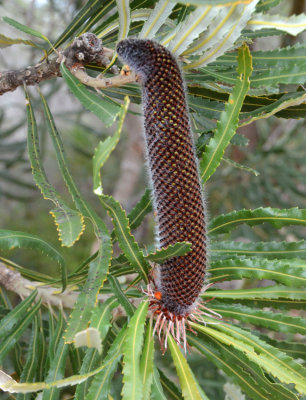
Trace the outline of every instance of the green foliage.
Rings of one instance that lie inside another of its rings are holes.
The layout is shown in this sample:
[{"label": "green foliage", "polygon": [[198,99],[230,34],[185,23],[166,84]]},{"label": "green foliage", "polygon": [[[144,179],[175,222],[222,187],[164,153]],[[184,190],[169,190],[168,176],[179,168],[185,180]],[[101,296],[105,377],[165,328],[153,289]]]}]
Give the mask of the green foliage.
[{"label": "green foliage", "polygon": [[[203,321],[189,322],[187,337],[190,353],[184,354],[170,334],[167,353],[162,358],[159,344],[153,338],[154,319],[147,316],[149,303],[143,292],[150,279],[151,263],[162,263],[169,258],[186,254],[192,248],[189,242],[178,243],[159,250],[139,236],[137,229],[145,225],[145,218],[153,210],[150,190],[146,190],[130,213],[112,196],[104,194],[107,168],[121,145],[120,141],[130,101],[139,105],[141,98],[137,85],[110,87],[98,94],[79,82],[62,63],[61,70],[63,80],[75,98],[107,127],[114,125],[113,131],[102,137],[100,130],[89,153],[93,168],[91,188],[99,201],[93,204],[88,193],[81,194],[80,179],[69,166],[71,156],[56,127],[58,116],[53,115],[47,103],[50,96],[26,94],[28,130],[28,156],[34,180],[44,197],[55,204],[53,214],[62,246],[74,248],[59,250],[40,237],[40,225],[36,234],[2,229],[0,233],[1,262],[9,267],[19,285],[24,285],[32,293],[13,307],[6,292],[12,290],[18,292],[18,286],[0,290],[0,359],[3,369],[0,373],[0,387],[17,400],[34,398],[32,393],[40,391],[39,399],[56,399],[69,396],[78,400],[129,399],[213,399],[215,392],[224,399],[223,386],[225,380],[239,386],[243,393],[251,399],[295,400],[305,394],[305,346],[301,339],[306,333],[302,312],[306,305],[305,282],[305,242],[302,237],[306,225],[305,194],[305,156],[300,152],[306,145],[300,122],[274,142],[269,128],[278,118],[302,120],[306,113],[304,82],[306,77],[305,46],[297,43],[267,51],[250,50],[247,44],[259,37],[287,33],[296,36],[306,28],[305,15],[281,17],[271,11],[282,0],[233,1],[229,0],[161,1],[150,0],[116,1],[89,0],[75,15],[71,22],[52,43],[43,34],[4,16],[5,22],[27,34],[37,37],[50,45],[49,54],[60,46],[68,45],[75,36],[89,30],[97,34],[110,49],[114,49],[118,40],[131,36],[152,38],[167,46],[180,58],[186,78],[192,127],[198,136],[196,144],[203,183],[208,180],[211,193],[219,193],[212,200],[213,216],[208,225],[210,241],[210,264],[208,282],[218,284],[201,293],[203,304],[222,316],[221,320],[204,315]],[[62,268],[60,280],[18,264],[11,259],[17,248],[33,250]],[[49,171],[45,165],[43,144],[45,131],[50,137],[61,178],[69,193],[64,197],[49,181]],[[85,228],[85,222],[95,241],[95,252],[67,268],[64,251],[74,251]],[[11,149],[22,155],[26,142],[1,143],[26,121],[22,119],[0,133],[0,151],[10,154]],[[255,121],[266,128],[258,132],[258,144],[252,154],[247,147],[249,140],[236,130]],[[0,172],[0,178],[32,191],[33,186],[10,173]],[[31,41],[0,36],[0,46],[20,43],[34,45]],[[197,373],[197,362],[215,375],[208,378]],[[21,163],[23,158],[14,154],[8,158]],[[107,211],[114,229],[109,231],[110,221],[103,217]],[[44,122],[40,121],[39,108],[43,108]],[[249,196],[241,196],[244,185]],[[230,282],[231,286],[222,287],[224,281]],[[241,161],[234,153],[244,154]],[[235,193],[228,195],[231,185]],[[115,52],[110,64],[116,62]],[[14,198],[22,197],[17,190]],[[265,174],[271,170],[271,180]],[[218,212],[213,208],[219,202]]]}]

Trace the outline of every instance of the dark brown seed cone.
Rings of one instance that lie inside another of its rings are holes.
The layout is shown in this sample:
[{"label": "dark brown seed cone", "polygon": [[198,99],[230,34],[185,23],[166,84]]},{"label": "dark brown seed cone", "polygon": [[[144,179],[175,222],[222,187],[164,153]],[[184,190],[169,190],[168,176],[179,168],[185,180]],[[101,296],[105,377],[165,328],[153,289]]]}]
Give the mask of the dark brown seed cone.
[{"label": "dark brown seed cone", "polygon": [[164,309],[178,316],[183,316],[190,312],[203,286],[206,263],[206,237],[204,207],[198,170],[189,119],[183,80],[178,64],[170,52],[160,45],[149,40],[129,39],[119,42],[117,49],[119,56],[140,76],[142,85],[145,133],[147,148],[148,161],[153,188],[155,208],[157,215],[160,246],[164,247],[178,242],[187,241],[192,242],[192,249],[186,256],[176,257],[169,260],[160,267],[160,280],[158,289],[162,295],[161,304]]}]

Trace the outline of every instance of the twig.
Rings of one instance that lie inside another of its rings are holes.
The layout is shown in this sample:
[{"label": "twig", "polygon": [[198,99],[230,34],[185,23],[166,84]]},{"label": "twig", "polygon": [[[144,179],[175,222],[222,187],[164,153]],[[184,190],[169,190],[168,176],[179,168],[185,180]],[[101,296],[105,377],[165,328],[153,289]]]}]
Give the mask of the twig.
[{"label": "twig", "polygon": [[84,70],[84,66],[91,63],[100,66],[108,67],[110,63],[110,59],[113,55],[113,50],[103,47],[100,39],[92,33],[86,33],[75,39],[71,46],[70,46],[63,51],[59,51],[59,56],[50,60],[45,60],[34,65],[23,69],[0,72],[0,95],[10,91],[14,91],[18,87],[24,85],[35,85],[46,80],[61,76],[60,69],[60,63],[64,62],[68,69],[85,84],[97,88],[105,88],[111,86],[118,86],[126,83],[135,81],[136,77],[132,74],[126,75],[120,75],[117,66],[111,66],[110,71],[117,75],[113,78],[109,79],[101,78],[103,79],[89,77]]}]

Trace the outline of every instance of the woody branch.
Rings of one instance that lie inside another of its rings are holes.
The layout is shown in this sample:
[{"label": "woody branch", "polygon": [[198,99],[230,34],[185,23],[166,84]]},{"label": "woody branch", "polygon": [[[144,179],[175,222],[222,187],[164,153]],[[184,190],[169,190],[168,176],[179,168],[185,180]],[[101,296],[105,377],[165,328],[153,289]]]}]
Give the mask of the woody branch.
[{"label": "woody branch", "polygon": [[112,66],[110,70],[115,76],[111,78],[97,77],[97,78],[89,76],[85,71],[85,65],[90,64],[94,64],[98,66],[108,67],[110,63],[110,59],[113,55],[113,50],[103,47],[100,39],[92,33],[85,33],[74,40],[72,44],[64,50],[58,52],[57,57],[40,62],[33,66],[29,66],[23,69],[0,72],[0,95],[10,91],[14,91],[17,87],[25,85],[36,85],[43,81],[61,76],[60,69],[61,62],[64,62],[67,68],[83,83],[89,86],[100,89],[112,86],[120,86],[129,82],[133,82],[137,79],[134,74],[119,74],[117,66]]}]

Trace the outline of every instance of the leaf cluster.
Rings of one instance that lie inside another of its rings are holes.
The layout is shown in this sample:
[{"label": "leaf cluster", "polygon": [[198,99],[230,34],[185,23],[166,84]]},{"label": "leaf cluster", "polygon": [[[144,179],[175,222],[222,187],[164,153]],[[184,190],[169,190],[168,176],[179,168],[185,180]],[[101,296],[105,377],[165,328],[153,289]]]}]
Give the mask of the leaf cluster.
[{"label": "leaf cluster", "polygon": [[[148,302],[139,288],[146,288],[152,263],[162,263],[172,257],[186,254],[190,249],[190,243],[178,243],[163,249],[145,248],[135,239],[134,233],[153,208],[148,188],[131,212],[127,213],[115,198],[104,193],[101,177],[101,169],[119,141],[130,102],[140,103],[139,89],[134,85],[104,90],[102,96],[84,86],[62,65],[62,77],[76,99],[107,126],[116,125],[114,134],[97,144],[93,157],[93,192],[99,197],[99,213],[81,192],[71,171],[66,150],[45,96],[39,91],[40,104],[61,177],[70,194],[70,204],[66,202],[49,181],[40,150],[41,133],[37,121],[36,105],[26,88],[25,93],[28,128],[27,147],[34,180],[44,198],[54,203],[51,211],[62,247],[74,247],[86,227],[94,233],[98,251],[69,269],[60,251],[36,235],[4,229],[0,231],[0,249],[30,248],[51,258],[61,268],[58,279],[26,268],[1,257],[1,261],[15,271],[19,285],[26,284],[31,293],[14,308],[5,289],[0,289],[0,362],[3,366],[0,376],[0,387],[17,399],[32,398],[55,399],[68,395],[80,400],[119,398],[128,399],[214,399],[214,393],[193,366],[192,357],[184,355],[173,338],[169,337],[167,357],[162,359],[153,336],[153,319],[147,318]],[[305,46],[299,44],[271,51],[250,51],[247,43],[258,36],[286,33],[297,36],[306,26],[305,15],[284,18],[267,12],[281,0],[232,1],[228,0],[183,2],[146,0],[120,1],[89,0],[48,50],[49,54],[77,35],[90,30],[103,39],[103,43],[115,49],[116,40],[133,35],[157,39],[181,58],[188,89],[191,121],[196,132],[200,133],[197,144],[202,183],[212,182],[226,150],[232,144],[247,144],[236,132],[239,126],[270,117],[297,119],[305,117],[305,93],[301,86],[305,79]],[[260,241],[235,241],[235,230],[243,226],[252,231],[259,227],[269,226],[272,232],[306,226],[306,209],[295,207],[278,208],[271,197],[271,207],[262,202],[261,206],[250,208],[245,205],[214,217],[209,223],[208,232],[211,243],[209,281],[217,284],[202,294],[202,299],[212,312],[223,315],[221,320],[206,316],[203,324],[190,322],[188,336],[191,354],[195,352],[200,359],[213,364],[213,371],[223,371],[227,380],[238,386],[251,399],[296,399],[305,393],[305,346],[301,339],[306,332],[302,311],[306,304],[305,291],[306,245],[304,240],[276,241],[270,237]],[[9,19],[5,20],[16,28],[50,43],[45,36]],[[295,168],[290,164],[288,175],[282,174],[286,187],[301,197],[304,189],[287,184]],[[239,281],[243,283],[239,288],[223,288],[222,282]],[[225,378],[216,376],[208,380],[218,386]],[[103,216],[107,212],[113,225],[110,230]],[[231,167],[241,170],[252,169],[232,162]],[[275,152],[283,150],[283,141],[275,145]],[[6,45],[17,42],[0,36]],[[54,303],[54,295],[61,299],[61,307]],[[175,371],[170,369],[169,360],[173,361]],[[261,165],[254,161],[254,168],[260,169]]]}]

